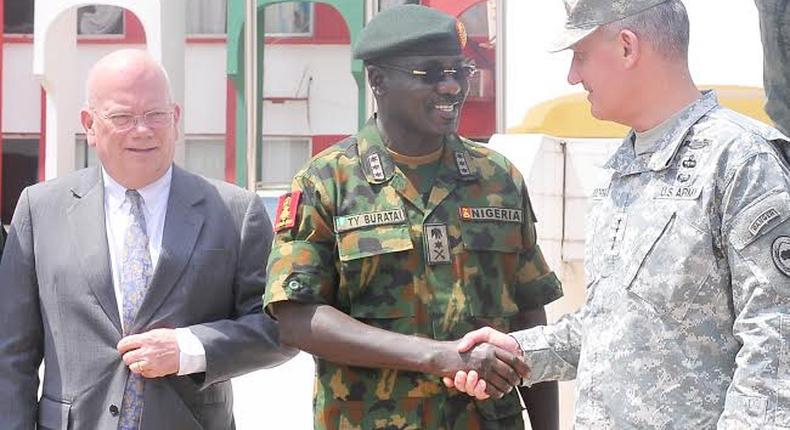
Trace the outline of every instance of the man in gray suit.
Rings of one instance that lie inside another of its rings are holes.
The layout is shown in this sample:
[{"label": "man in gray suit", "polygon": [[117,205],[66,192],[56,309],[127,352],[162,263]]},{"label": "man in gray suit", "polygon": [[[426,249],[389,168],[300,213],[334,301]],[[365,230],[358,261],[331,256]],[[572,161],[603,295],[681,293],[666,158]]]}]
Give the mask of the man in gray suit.
[{"label": "man in gray suit", "polygon": [[[89,145],[94,146],[103,167],[86,169],[25,189],[18,201],[0,270],[0,427],[7,429],[114,429],[233,429],[231,377],[262,367],[280,364],[295,354],[294,350],[280,348],[277,325],[260,311],[265,281],[265,265],[271,242],[271,224],[258,197],[251,193],[225,183],[206,180],[172,165],[181,108],[172,102],[165,70],[142,50],[121,50],[104,57],[93,68],[88,79],[88,103],[80,114]],[[37,402],[38,370],[43,357],[45,370],[42,397]]]}]

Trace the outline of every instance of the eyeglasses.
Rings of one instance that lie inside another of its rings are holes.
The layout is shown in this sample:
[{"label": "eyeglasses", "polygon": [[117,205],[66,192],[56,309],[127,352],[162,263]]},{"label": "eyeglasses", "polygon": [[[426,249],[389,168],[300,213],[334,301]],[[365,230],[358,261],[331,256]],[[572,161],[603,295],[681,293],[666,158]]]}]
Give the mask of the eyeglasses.
[{"label": "eyeglasses", "polygon": [[118,131],[127,131],[138,125],[140,120],[148,127],[152,129],[158,129],[170,126],[173,122],[173,111],[164,111],[158,110],[150,111],[140,115],[135,115],[124,113],[119,113],[107,115],[100,114],[94,110],[94,114],[107,121]]},{"label": "eyeglasses", "polygon": [[425,84],[434,85],[444,80],[449,75],[453,77],[456,81],[466,81],[473,77],[477,72],[477,67],[473,64],[469,64],[461,65],[455,68],[445,68],[440,65],[433,65],[423,70],[419,69],[410,69],[388,64],[375,64],[380,67],[410,74],[421,79]]}]

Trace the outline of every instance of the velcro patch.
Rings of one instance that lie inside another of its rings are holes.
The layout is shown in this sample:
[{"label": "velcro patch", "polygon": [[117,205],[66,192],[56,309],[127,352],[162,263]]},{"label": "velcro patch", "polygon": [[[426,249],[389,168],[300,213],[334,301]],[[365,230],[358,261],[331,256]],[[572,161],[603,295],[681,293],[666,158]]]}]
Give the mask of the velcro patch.
[{"label": "velcro patch", "polygon": [[301,195],[301,191],[294,191],[283,195],[279,198],[274,225],[274,232],[278,232],[285,229],[294,227],[296,223],[296,217]]},{"label": "velcro patch", "polygon": [[399,208],[390,210],[379,211],[341,216],[334,217],[335,225],[335,231],[339,233],[365,227],[372,226],[399,224],[405,223],[406,219],[404,210]]},{"label": "velcro patch", "polygon": [[521,209],[517,209],[494,207],[460,207],[459,212],[461,220],[466,221],[495,221],[517,223],[523,223],[523,212]]}]

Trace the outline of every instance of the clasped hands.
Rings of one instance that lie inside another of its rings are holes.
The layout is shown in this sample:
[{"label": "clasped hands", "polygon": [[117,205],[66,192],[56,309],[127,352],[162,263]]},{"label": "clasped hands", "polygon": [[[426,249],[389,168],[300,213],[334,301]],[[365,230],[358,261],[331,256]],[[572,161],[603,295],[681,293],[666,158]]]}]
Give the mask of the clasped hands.
[{"label": "clasped hands", "polygon": [[515,339],[508,335],[488,327],[485,327],[465,334],[458,342],[456,346],[457,350],[469,366],[455,372],[453,377],[443,376],[443,381],[446,386],[468,394],[479,400],[489,399],[489,397],[500,398],[520,384],[521,380],[529,375],[529,369],[524,360],[522,351]]}]

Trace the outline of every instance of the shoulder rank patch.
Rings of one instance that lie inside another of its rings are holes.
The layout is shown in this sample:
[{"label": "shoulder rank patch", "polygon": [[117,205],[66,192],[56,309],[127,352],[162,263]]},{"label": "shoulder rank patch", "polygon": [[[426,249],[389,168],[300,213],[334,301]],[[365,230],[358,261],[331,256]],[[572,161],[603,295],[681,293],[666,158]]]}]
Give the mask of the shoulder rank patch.
[{"label": "shoulder rank patch", "polygon": [[382,181],[386,178],[383,166],[380,157],[378,153],[371,153],[367,158],[367,162],[372,175],[375,181]]},{"label": "shoulder rank patch", "polygon": [[777,268],[786,276],[790,277],[790,236],[780,236],[774,240],[772,247],[772,255],[773,261]]},{"label": "shoulder rank patch", "polygon": [[293,191],[283,195],[279,198],[274,225],[274,232],[278,232],[284,229],[293,228],[296,223],[296,217],[301,195],[301,191]]},{"label": "shoulder rank patch", "polygon": [[517,209],[494,207],[459,207],[459,214],[462,221],[494,221],[516,223],[523,223],[523,212],[521,209]]},{"label": "shoulder rank patch", "polygon": [[343,216],[337,216],[334,218],[335,224],[335,231],[339,233],[352,230],[370,226],[376,226],[406,223],[406,219],[404,209],[396,209],[347,215]]},{"label": "shoulder rank patch", "polygon": [[469,167],[467,158],[464,152],[458,151],[454,152],[454,156],[459,174],[463,177],[468,177],[473,175]]}]

